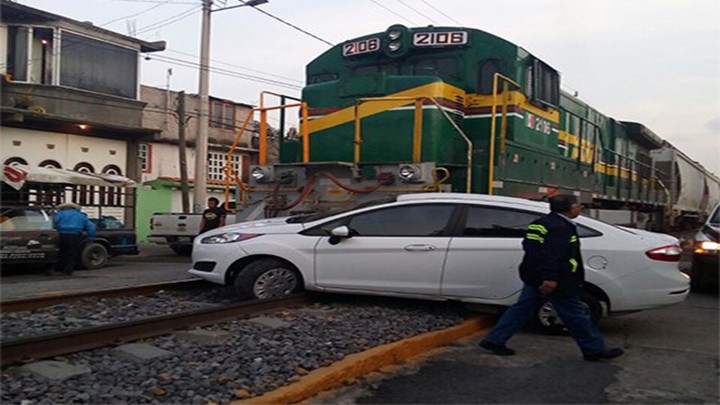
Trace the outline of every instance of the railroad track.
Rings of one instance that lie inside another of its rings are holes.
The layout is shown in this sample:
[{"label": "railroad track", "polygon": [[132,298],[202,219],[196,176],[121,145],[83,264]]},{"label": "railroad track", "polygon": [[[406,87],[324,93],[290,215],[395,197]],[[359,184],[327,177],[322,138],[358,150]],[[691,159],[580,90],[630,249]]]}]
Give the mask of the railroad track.
[{"label": "railroad track", "polygon": [[77,301],[87,298],[105,298],[144,295],[153,293],[164,290],[191,290],[206,287],[211,285],[207,281],[201,280],[183,280],[169,282],[148,284],[101,290],[96,290],[75,292],[27,298],[13,299],[0,302],[0,313],[4,313],[22,311],[27,311],[63,303]]},{"label": "railroad track", "polygon": [[5,366],[10,364],[28,362],[105,346],[122,344],[136,340],[168,334],[180,329],[184,329],[216,323],[239,317],[259,314],[284,308],[309,304],[314,301],[306,294],[298,294],[287,298],[244,302],[190,311],[182,313],[146,318],[139,320],[79,329],[71,331],[42,336],[13,339],[0,343],[0,365]]}]

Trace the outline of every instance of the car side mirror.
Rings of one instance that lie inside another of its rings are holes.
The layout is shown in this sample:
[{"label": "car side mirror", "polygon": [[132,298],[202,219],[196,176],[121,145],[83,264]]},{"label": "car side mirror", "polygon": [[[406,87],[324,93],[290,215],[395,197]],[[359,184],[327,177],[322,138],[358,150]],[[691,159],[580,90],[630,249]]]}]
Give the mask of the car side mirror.
[{"label": "car side mirror", "polygon": [[342,226],[332,229],[330,232],[331,235],[328,242],[332,245],[339,244],[342,239],[351,237],[350,230],[347,226]]}]

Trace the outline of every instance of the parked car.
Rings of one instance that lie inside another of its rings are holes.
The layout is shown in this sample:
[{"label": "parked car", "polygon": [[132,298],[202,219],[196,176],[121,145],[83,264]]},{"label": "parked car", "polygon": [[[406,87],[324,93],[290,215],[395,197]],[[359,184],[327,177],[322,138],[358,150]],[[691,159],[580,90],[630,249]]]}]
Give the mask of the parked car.
[{"label": "parked car", "polygon": [[[523,256],[521,243],[527,225],[549,212],[549,204],[516,198],[452,193],[425,193],[399,196],[395,199],[373,202],[348,211],[268,219],[235,224],[208,232],[195,240],[191,273],[212,282],[234,286],[242,297],[264,299],[287,295],[302,289],[345,293],[372,294],[508,306],[517,301],[522,285],[516,270]],[[617,227],[585,216],[576,218],[586,269],[585,300],[595,321],[602,316],[642,310],[682,302],[689,294],[689,277],[679,271],[680,248],[678,239],[668,235]],[[537,309],[536,320],[546,328],[556,328],[559,322],[550,303]]]},{"label": "parked car", "polygon": [[720,203],[714,209],[704,224],[694,237],[695,243],[691,268],[691,285],[694,290],[700,290],[706,287],[712,286],[717,287],[719,282],[720,262]]},{"label": "parked car", "polygon": [[[194,238],[199,235],[200,227],[202,216],[200,213],[153,213],[150,222],[150,230],[149,241],[153,243],[167,245],[179,256],[190,256],[192,252],[193,242]],[[231,224],[235,222],[235,216],[228,214],[226,218],[226,224]],[[234,208],[234,202],[231,202],[229,208]],[[224,205],[220,208],[225,208]]]},{"label": "parked car", "polygon": [[[52,211],[44,208],[20,206],[21,207],[4,207],[0,209],[0,259],[4,265],[15,266],[21,265],[42,266],[50,267],[58,261],[59,241],[57,232],[53,227],[53,220]],[[127,229],[116,217],[102,216],[98,219],[93,219],[97,227],[97,234],[94,241],[84,241],[80,261],[80,267],[87,269],[98,269],[106,266],[110,258],[121,255],[138,255],[135,230]]]}]

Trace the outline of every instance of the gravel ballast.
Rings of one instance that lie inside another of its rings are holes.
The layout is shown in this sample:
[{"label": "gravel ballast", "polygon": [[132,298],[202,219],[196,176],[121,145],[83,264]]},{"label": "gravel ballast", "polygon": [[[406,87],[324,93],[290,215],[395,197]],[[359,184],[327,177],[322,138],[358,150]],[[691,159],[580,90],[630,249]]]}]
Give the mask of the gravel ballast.
[{"label": "gravel ballast", "polygon": [[210,401],[221,403],[259,395],[295,381],[312,370],[329,365],[347,355],[423,333],[456,325],[467,319],[467,313],[455,305],[447,303],[353,297],[262,315],[279,320],[279,327],[272,328],[249,320],[237,320],[209,326],[203,329],[229,333],[221,344],[208,345],[171,335],[141,341],[172,353],[171,357],[144,362],[133,361],[117,356],[112,347],[78,353],[55,359],[91,368],[91,373],[72,377],[63,381],[48,382],[12,367],[2,372],[2,403],[18,403],[27,399],[39,404],[70,403],[180,403],[204,404]]},{"label": "gravel ballast", "polygon": [[162,291],[148,295],[111,298],[86,298],[79,301],[55,305],[30,311],[21,311],[0,314],[1,327],[0,331],[0,341],[62,332],[82,328],[128,321],[182,312],[214,305],[226,304],[237,300],[233,292],[225,287],[214,287],[212,288],[190,291]]}]

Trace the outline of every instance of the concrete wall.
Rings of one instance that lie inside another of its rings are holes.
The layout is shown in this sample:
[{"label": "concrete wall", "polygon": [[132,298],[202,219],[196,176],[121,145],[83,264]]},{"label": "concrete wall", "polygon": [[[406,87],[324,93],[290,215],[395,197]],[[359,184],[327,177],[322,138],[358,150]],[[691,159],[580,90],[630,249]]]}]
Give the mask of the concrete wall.
[{"label": "concrete wall", "polygon": [[[147,103],[143,119],[143,127],[161,130],[158,140],[176,142],[178,141],[178,120],[174,114],[177,108],[180,93],[163,89],[147,86],[141,86],[141,100]],[[188,142],[193,145],[197,136],[199,108],[200,101],[198,95],[185,94],[185,105],[186,117],[190,118],[186,125],[185,135]],[[239,129],[235,130],[214,127],[210,126],[208,133],[208,142],[211,144],[228,145],[232,144]],[[237,103],[238,113],[238,120],[244,120],[251,111],[251,107]],[[252,132],[245,132],[239,144],[243,147],[251,147]],[[252,130],[252,125],[248,129]]]},{"label": "concrete wall", "polygon": [[87,163],[93,166],[95,172],[101,173],[104,168],[110,165],[114,165],[121,169],[123,175],[127,174],[127,141],[89,137],[69,134],[8,127],[1,127],[2,135],[0,139],[0,163],[4,163],[8,158],[19,157],[25,160],[31,166],[37,166],[42,162],[49,159],[56,161],[65,169],[73,169],[78,163]]}]

